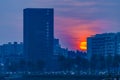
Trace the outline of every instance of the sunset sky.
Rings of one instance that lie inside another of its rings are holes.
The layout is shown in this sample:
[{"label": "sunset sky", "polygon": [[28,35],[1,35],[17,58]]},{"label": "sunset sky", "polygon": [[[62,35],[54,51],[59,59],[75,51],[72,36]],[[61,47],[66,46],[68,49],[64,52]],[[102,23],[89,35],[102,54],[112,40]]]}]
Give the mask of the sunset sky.
[{"label": "sunset sky", "polygon": [[19,42],[23,40],[23,9],[26,8],[54,8],[55,12],[55,27],[54,25],[55,31],[55,37],[60,39],[60,42],[62,46],[73,50],[78,49],[79,49],[80,42],[84,42],[88,36],[98,33],[113,32],[119,32],[120,30],[120,0],[1,0],[0,3],[0,44],[6,43],[9,42],[17,41]]}]

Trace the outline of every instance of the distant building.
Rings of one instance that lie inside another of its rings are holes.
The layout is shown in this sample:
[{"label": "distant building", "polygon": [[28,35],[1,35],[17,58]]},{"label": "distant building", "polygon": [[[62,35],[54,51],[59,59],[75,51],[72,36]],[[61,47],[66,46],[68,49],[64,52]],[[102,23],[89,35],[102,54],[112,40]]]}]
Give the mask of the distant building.
[{"label": "distant building", "polygon": [[62,48],[59,42],[59,39],[54,39],[54,55],[58,56],[62,56],[60,55],[67,57],[68,57],[68,49],[66,48]]},{"label": "distant building", "polygon": [[[48,71],[48,69],[49,69],[51,65],[50,61],[53,55],[53,45],[54,35],[53,31],[54,25],[54,11],[53,9],[45,8],[26,8],[28,9],[24,9],[24,52],[26,55],[28,61],[32,63],[32,68],[30,69],[34,71],[37,70],[37,71],[44,69],[42,70]],[[28,64],[29,66],[27,67],[30,67],[30,65]]]},{"label": "distant building", "polygon": [[68,57],[69,53],[68,52],[68,48],[61,48],[60,53],[60,55],[67,57]]},{"label": "distant building", "polygon": [[120,54],[120,32],[116,34],[117,38],[116,36],[116,50],[117,54]]},{"label": "distant building", "polygon": [[120,54],[120,33],[104,33],[102,34],[97,34],[87,38],[87,52],[89,56],[89,58],[92,54],[96,54],[107,55],[105,56],[109,55]]},{"label": "distant building", "polygon": [[9,70],[8,67],[9,65],[10,67],[11,63],[16,64],[14,63],[19,63],[19,61],[23,59],[23,43],[22,42],[20,43],[15,42],[13,43],[9,42],[9,43],[1,45],[0,46],[0,65],[1,69],[0,70],[4,71],[8,71]]},{"label": "distant building", "polygon": [[0,45],[0,56],[5,56],[18,55],[23,55],[23,43],[22,42],[20,43],[15,42],[13,43],[10,42],[7,44]]},{"label": "distant building", "polygon": [[54,55],[59,55],[60,54],[61,46],[59,42],[59,39],[54,39]]}]

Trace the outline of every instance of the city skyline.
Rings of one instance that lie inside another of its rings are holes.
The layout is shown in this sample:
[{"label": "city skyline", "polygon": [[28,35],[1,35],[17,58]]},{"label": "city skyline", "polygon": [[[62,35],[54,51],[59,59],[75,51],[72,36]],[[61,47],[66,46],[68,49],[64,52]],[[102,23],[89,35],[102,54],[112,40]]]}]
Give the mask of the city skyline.
[{"label": "city skyline", "polygon": [[16,41],[20,42],[23,41],[23,16],[22,10],[25,8],[48,8],[54,8],[55,10],[55,37],[60,39],[60,44],[61,42],[62,47],[64,47],[75,50],[75,49],[79,49],[80,43],[80,41],[85,41],[86,37],[87,37],[94,34],[110,32],[119,32],[120,30],[119,28],[120,24],[119,25],[120,18],[119,13],[120,13],[119,9],[120,5],[119,6],[120,1],[116,0],[109,0],[103,1],[105,0],[97,1],[91,1],[85,0],[87,1],[81,0],[64,0],[60,1],[50,0],[45,1],[43,0],[34,0],[28,1],[30,0],[22,1],[24,0],[19,1],[13,0],[9,1],[3,0],[5,1],[1,1],[0,6],[2,7],[0,7],[2,11],[0,14],[1,14],[0,23],[1,21],[0,28],[0,44],[10,42]]}]

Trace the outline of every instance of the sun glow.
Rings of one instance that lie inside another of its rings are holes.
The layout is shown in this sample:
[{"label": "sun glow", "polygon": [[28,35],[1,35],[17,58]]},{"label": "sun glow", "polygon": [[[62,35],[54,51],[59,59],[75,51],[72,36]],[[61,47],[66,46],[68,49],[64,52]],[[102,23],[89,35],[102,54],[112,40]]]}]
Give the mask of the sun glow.
[{"label": "sun glow", "polygon": [[80,50],[85,51],[87,50],[87,42],[80,42]]}]

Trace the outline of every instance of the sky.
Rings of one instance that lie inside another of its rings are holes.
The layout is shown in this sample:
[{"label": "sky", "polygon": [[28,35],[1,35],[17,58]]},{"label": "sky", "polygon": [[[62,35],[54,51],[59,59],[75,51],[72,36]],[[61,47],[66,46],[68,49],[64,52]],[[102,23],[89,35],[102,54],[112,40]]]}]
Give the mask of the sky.
[{"label": "sky", "polygon": [[60,39],[60,43],[62,46],[63,47],[73,50],[79,49],[80,42],[85,42],[87,37],[96,34],[101,33],[116,32],[120,32],[120,9],[119,11],[120,5],[120,0],[1,0],[0,3],[0,44],[4,44],[4,43],[16,41],[18,42],[22,42],[23,40],[23,9],[26,8],[54,8],[55,21],[54,24],[54,33],[55,37]]}]

